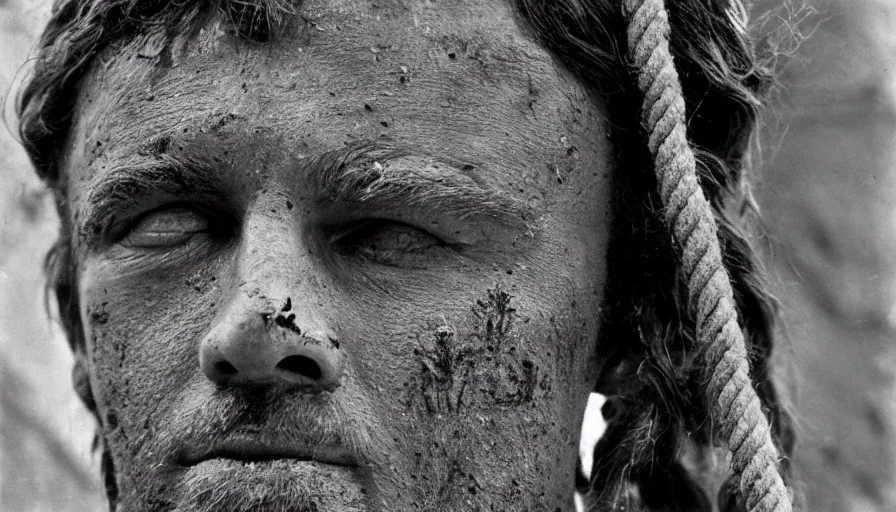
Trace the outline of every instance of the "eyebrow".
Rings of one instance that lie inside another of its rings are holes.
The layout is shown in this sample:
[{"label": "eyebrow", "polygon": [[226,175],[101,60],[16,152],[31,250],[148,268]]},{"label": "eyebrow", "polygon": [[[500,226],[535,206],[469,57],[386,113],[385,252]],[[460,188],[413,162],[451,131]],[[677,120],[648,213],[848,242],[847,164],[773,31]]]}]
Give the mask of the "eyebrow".
[{"label": "eyebrow", "polygon": [[122,205],[131,202],[140,197],[161,194],[175,196],[188,192],[194,196],[212,196],[221,193],[217,173],[223,163],[217,158],[190,158],[184,150],[169,151],[165,149],[159,151],[159,141],[151,141],[134,152],[132,157],[118,163],[108,171],[101,173],[101,177],[90,186],[90,190],[81,213],[84,219],[80,235],[90,237],[98,235],[115,221],[116,213]]},{"label": "eyebrow", "polygon": [[[411,153],[389,145],[370,143],[360,143],[298,160],[296,185],[311,191],[318,204],[353,204],[387,208],[423,209],[438,214],[446,214],[462,220],[473,218],[488,218],[515,227],[528,229],[536,214],[529,205],[502,192],[482,186],[473,176],[476,166]],[[228,164],[201,148],[196,155],[182,145],[160,153],[154,141],[133,152],[135,156],[104,173],[91,188],[83,212],[84,220],[82,233],[88,237],[97,236],[112,224],[119,208],[138,197],[162,194],[176,196],[186,193],[195,197],[221,196],[224,188],[220,174]]]},{"label": "eyebrow", "polygon": [[317,193],[319,202],[385,205],[397,205],[404,208],[425,208],[433,212],[446,214],[462,220],[477,217],[485,217],[511,224],[526,223],[535,217],[533,209],[525,203],[502,192],[482,186],[474,177],[475,166],[417,154],[383,144],[363,143],[312,157],[305,162],[302,175],[306,185]]}]

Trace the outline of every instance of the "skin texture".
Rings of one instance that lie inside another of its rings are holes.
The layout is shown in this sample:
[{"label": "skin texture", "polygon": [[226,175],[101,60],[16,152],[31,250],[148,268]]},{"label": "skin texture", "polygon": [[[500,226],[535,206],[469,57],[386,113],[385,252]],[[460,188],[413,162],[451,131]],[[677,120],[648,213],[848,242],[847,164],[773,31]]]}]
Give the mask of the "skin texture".
[{"label": "skin texture", "polygon": [[[88,373],[115,473],[121,510],[571,510],[581,416],[600,369],[598,334],[610,223],[609,192],[613,162],[603,107],[537,43],[505,2],[345,2],[310,1],[279,38],[265,44],[242,42],[211,12],[198,32],[173,39],[151,34],[104,52],[82,84],[64,165],[72,207],[79,294],[87,349],[77,357]],[[303,365],[276,367],[288,356],[300,356]]]}]

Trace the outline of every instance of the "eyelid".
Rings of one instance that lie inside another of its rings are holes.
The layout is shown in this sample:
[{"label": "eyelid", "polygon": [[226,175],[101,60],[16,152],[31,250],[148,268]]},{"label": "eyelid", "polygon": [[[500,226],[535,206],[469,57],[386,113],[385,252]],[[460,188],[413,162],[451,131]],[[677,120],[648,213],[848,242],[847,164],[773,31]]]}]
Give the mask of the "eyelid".
[{"label": "eyelid", "polygon": [[[418,225],[393,218],[385,217],[372,217],[358,220],[354,222],[348,221],[332,227],[332,233],[329,237],[329,243],[339,243],[348,239],[353,236],[363,236],[367,230],[389,227],[393,229],[404,229],[418,231],[423,235],[431,237],[440,244],[446,246],[460,246],[464,244],[448,239],[447,235],[445,235],[422,227]],[[370,235],[377,234],[373,231]]]},{"label": "eyelid", "polygon": [[480,236],[475,235],[475,226],[470,221],[457,219],[437,212],[410,210],[403,207],[391,208],[383,208],[372,205],[357,205],[330,203],[327,208],[321,210],[320,214],[322,218],[319,225],[326,230],[328,243],[337,243],[342,238],[379,223],[387,223],[419,230],[439,240],[443,245],[458,248],[474,246],[484,241]]},{"label": "eyelid", "polygon": [[[212,159],[187,154],[181,143],[169,145],[170,151],[163,155],[149,156],[155,154],[149,146],[140,149],[131,156],[112,161],[108,170],[98,173],[96,178],[86,186],[89,193],[78,216],[82,219],[79,231],[85,246],[93,250],[101,250],[119,241],[125,230],[135,224],[132,220],[155,208],[178,203],[190,205],[215,205],[228,204],[227,190],[220,178],[219,166]],[[207,210],[217,212],[217,207]]]},{"label": "eyelid", "polygon": [[193,208],[182,205],[169,205],[145,213],[123,230],[118,238],[117,242],[124,246],[145,248],[164,247],[169,247],[186,241],[196,234],[210,231],[211,223],[207,216]]},{"label": "eyelid", "polygon": [[407,268],[428,268],[428,262],[435,262],[437,257],[446,254],[438,251],[450,251],[454,247],[437,236],[425,230],[406,223],[382,219],[368,219],[342,232],[335,240],[338,251],[353,257],[359,257],[374,264]]}]

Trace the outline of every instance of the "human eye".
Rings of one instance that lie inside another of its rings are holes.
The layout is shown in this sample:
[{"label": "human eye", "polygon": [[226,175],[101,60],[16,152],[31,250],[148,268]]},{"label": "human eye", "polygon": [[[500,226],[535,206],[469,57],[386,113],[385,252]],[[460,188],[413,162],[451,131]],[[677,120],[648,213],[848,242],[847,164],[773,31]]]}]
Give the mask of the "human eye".
[{"label": "human eye", "polygon": [[119,243],[125,247],[146,249],[169,248],[185,244],[197,235],[211,232],[211,225],[207,216],[193,209],[182,206],[173,206],[154,210],[140,217],[123,235]]},{"label": "human eye", "polygon": [[344,253],[362,258],[373,263],[399,267],[426,268],[435,256],[440,256],[440,251],[449,247],[446,242],[425,230],[395,221],[377,219],[367,221],[349,231],[339,239],[340,250]]}]

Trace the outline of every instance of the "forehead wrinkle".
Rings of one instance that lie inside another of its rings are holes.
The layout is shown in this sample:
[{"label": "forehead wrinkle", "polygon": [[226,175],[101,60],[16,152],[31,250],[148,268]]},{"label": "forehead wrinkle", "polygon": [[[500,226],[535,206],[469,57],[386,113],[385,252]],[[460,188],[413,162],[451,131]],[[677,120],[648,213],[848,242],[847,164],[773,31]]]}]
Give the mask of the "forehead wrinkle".
[{"label": "forehead wrinkle", "polygon": [[[262,58],[250,70],[254,73],[264,73],[276,69],[279,77],[245,78],[238,73],[247,62],[254,62],[253,57],[277,55],[281,52],[294,52],[294,42],[287,36],[273,42],[251,46],[251,51],[239,51],[236,61],[215,58],[212,53],[191,63],[198,70],[213,71],[220,74],[213,80],[208,73],[186,76],[182,69],[173,68],[156,83],[149,86],[149,79],[139,73],[124,82],[116,81],[116,91],[145,91],[155,97],[150,110],[138,94],[128,92],[122,102],[129,115],[123,116],[111,112],[121,130],[109,130],[112,143],[128,144],[128,139],[133,139],[133,118],[137,117],[148,131],[165,130],[174,120],[180,124],[201,124],[200,119],[192,119],[197,111],[210,116],[226,111],[251,115],[284,115],[296,123],[315,119],[322,108],[345,107],[328,98],[311,98],[316,86],[337,90],[344,71],[354,70],[367,54],[359,51],[356,46],[335,38],[333,32],[322,32],[316,37],[326,42],[305,49],[301,54],[309,57],[293,69],[281,69]],[[548,87],[537,83],[540,71],[549,69],[547,54],[531,40],[525,45],[518,44],[520,37],[510,41],[490,35],[488,22],[482,21],[483,25],[470,33],[449,29],[445,41],[421,31],[418,36],[431,40],[432,49],[441,44],[461,45],[473,52],[476,59],[459,59],[452,74],[459,80],[485,65],[476,63],[499,61],[501,65],[489,66],[488,73],[496,83],[513,82],[513,78],[527,78],[531,85],[533,75],[539,89],[544,90]],[[253,81],[254,94],[235,94],[231,91],[221,98],[214,97],[219,91],[208,83],[231,86],[240,81]],[[412,69],[423,84],[428,74],[445,71],[440,63],[427,61],[431,52],[419,55],[422,64]],[[279,86],[289,86],[297,90],[288,110],[284,109],[281,101],[291,98],[273,97]],[[458,104],[459,108],[475,107],[489,97],[462,95],[475,101]],[[459,81],[443,85],[440,90],[446,93],[466,84]],[[172,101],[169,96],[191,99],[190,112],[186,112],[182,102]],[[155,66],[137,59],[131,66],[145,67],[148,75]],[[329,52],[325,63],[316,57],[325,49],[343,57],[336,58]],[[259,81],[268,86],[277,82],[272,91],[259,87]],[[470,121],[471,131],[481,131],[479,124]],[[314,80],[307,78],[307,71],[313,67]],[[185,58],[181,64],[191,64]],[[126,69],[117,70],[127,75]],[[309,92],[302,91],[308,85]]]}]

